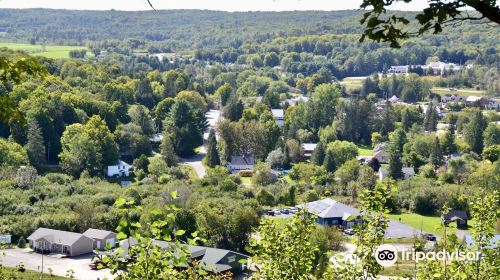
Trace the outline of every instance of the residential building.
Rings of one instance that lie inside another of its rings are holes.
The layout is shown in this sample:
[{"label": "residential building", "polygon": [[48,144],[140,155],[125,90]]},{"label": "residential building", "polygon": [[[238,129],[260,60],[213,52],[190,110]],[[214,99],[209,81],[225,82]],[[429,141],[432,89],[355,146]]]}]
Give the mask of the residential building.
[{"label": "residential building", "polygon": [[388,70],[387,72],[393,74],[405,74],[409,73],[409,66],[407,65],[403,65],[401,66],[391,66]]},{"label": "residential building", "polygon": [[[189,245],[181,245],[186,246],[190,254],[190,261],[194,260],[199,261],[200,266],[208,272],[217,273],[232,272],[233,274],[237,274],[246,270],[246,267],[240,263],[240,260],[244,260],[248,259],[248,256],[243,254],[228,250],[208,247]],[[128,258],[128,251],[130,247],[137,245],[137,240],[133,238],[129,238],[120,242],[120,246],[123,250],[123,256]],[[171,248],[173,244],[169,242],[157,240],[154,240],[154,244],[165,250],[167,250]],[[172,249],[173,250],[180,250],[178,248]]]},{"label": "residential building", "polygon": [[317,145],[316,143],[302,143],[302,147],[304,152],[304,157],[311,157]]},{"label": "residential building", "polygon": [[233,173],[242,170],[252,170],[255,165],[255,158],[252,156],[231,156],[231,160],[228,166],[229,171]]},{"label": "residential building", "polygon": [[488,101],[486,98],[478,96],[468,96],[465,101],[466,106],[472,106],[476,104],[485,105],[489,102]]},{"label": "residential building", "polygon": [[457,228],[467,228],[467,223],[468,219],[469,219],[466,211],[460,210],[452,210],[447,213],[448,214],[442,215],[442,220],[447,227],[450,223],[455,222],[457,223]]},{"label": "residential building", "polygon": [[130,175],[131,165],[130,165],[125,162],[119,159],[115,165],[111,165],[107,167],[107,171],[106,173],[108,177],[118,176],[119,177],[129,176]]},{"label": "residential building", "polygon": [[346,229],[350,228],[361,221],[360,216],[360,211],[357,209],[336,201],[327,197],[326,199],[316,201],[304,204],[298,207],[304,209],[313,214],[317,216],[316,223],[321,225],[336,226],[341,226]]},{"label": "residential building", "polygon": [[39,228],[27,238],[30,247],[37,252],[49,253],[64,254],[70,256],[76,256],[91,253],[94,248],[94,241],[90,238],[79,233],[56,230],[45,228]]},{"label": "residential building", "polygon": [[94,229],[91,228],[89,229],[83,233],[83,235],[92,239],[94,243],[93,247],[102,251],[106,248],[107,244],[110,244],[113,249],[117,240],[117,234],[113,232],[104,230]]}]

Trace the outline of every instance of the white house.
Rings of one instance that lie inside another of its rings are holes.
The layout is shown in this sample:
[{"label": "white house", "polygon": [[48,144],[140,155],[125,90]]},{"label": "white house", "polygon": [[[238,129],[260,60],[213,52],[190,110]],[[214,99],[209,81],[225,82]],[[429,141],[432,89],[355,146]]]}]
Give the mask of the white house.
[{"label": "white house", "polygon": [[132,166],[123,161],[120,160],[119,159],[115,165],[111,165],[107,167],[107,176],[109,177],[116,176],[121,177],[125,176],[129,176],[131,167]]},{"label": "white house", "polygon": [[388,100],[392,103],[399,103],[400,101],[400,99],[396,96],[394,95]]}]

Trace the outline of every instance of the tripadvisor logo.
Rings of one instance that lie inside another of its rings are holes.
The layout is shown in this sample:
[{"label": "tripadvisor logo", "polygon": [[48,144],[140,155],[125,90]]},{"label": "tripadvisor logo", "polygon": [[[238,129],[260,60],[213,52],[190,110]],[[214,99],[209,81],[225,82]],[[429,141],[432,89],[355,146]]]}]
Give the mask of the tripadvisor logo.
[{"label": "tripadvisor logo", "polygon": [[398,259],[405,261],[412,261],[419,262],[424,260],[439,261],[475,261],[479,260],[480,256],[480,252],[465,252],[456,250],[454,251],[447,251],[443,250],[435,252],[434,251],[426,252],[417,252],[413,250],[403,251],[398,251],[394,245],[384,244],[379,246],[375,252],[375,258],[378,264],[384,267],[389,267],[394,265]]}]

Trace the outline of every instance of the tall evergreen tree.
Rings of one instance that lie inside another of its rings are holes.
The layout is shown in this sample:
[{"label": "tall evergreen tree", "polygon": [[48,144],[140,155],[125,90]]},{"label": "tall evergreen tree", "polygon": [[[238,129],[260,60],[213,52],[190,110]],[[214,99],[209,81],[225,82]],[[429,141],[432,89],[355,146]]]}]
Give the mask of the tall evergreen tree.
[{"label": "tall evergreen tree", "polygon": [[480,109],[475,109],[471,112],[470,121],[466,126],[464,130],[464,138],[466,142],[469,146],[472,151],[478,154],[481,154],[483,147],[483,133],[485,129],[486,125],[486,121]]},{"label": "tall evergreen tree", "polygon": [[232,121],[237,121],[241,118],[244,108],[244,106],[242,102],[236,95],[232,95],[227,102],[227,103],[223,110],[224,112],[224,117]]},{"label": "tall evergreen tree", "polygon": [[428,106],[426,112],[425,111],[424,125],[424,129],[427,131],[436,131],[437,125],[437,121],[438,115],[437,111],[435,107],[431,102]]},{"label": "tall evergreen tree", "polygon": [[490,123],[486,128],[483,134],[484,136],[484,146],[486,147],[500,144],[500,126],[494,123]]},{"label": "tall evergreen tree", "polygon": [[311,158],[311,162],[315,164],[316,165],[322,165],[325,157],[325,148],[323,143],[321,142],[319,142],[315,148],[312,154]]},{"label": "tall evergreen tree", "polygon": [[171,136],[166,133],[164,133],[161,145],[160,146],[162,158],[165,160],[166,164],[170,167],[174,166],[178,163],[178,159],[174,149],[173,143],[171,137]]},{"label": "tall evergreen tree", "polygon": [[139,80],[135,94],[136,101],[150,109],[155,105],[155,102],[152,89],[149,80],[145,77],[144,77]]},{"label": "tall evergreen tree", "polygon": [[389,173],[391,177],[395,179],[399,179],[403,177],[402,168],[402,156],[403,146],[406,140],[406,135],[402,129],[397,129],[392,136],[392,138],[388,145],[389,163]]},{"label": "tall evergreen tree", "polygon": [[29,160],[32,166],[38,167],[45,162],[45,148],[43,138],[42,131],[38,124],[38,122],[34,119],[28,121],[28,131],[27,136],[28,140],[26,146],[26,148]]},{"label": "tall evergreen tree", "polygon": [[217,148],[217,143],[216,139],[215,130],[211,129],[209,134],[207,146],[206,160],[206,164],[211,167],[216,167],[214,166],[220,165],[220,160]]},{"label": "tall evergreen tree", "polygon": [[429,162],[435,167],[439,167],[442,163],[442,155],[440,143],[438,137],[435,137],[433,144],[431,147],[430,155],[429,158]]},{"label": "tall evergreen tree", "polygon": [[449,155],[457,152],[457,147],[455,143],[454,135],[452,134],[451,129],[445,132],[442,144],[442,154],[445,155]]}]

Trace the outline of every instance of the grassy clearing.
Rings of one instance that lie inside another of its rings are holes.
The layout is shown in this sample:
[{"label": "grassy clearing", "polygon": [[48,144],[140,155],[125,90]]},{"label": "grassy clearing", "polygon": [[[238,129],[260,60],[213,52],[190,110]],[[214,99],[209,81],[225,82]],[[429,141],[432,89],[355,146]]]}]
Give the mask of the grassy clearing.
[{"label": "grassy clearing", "polygon": [[85,47],[79,46],[45,45],[47,46],[39,45],[35,45],[19,43],[0,43],[0,48],[5,47],[10,49],[19,50],[23,50],[33,55],[41,56],[51,58],[69,58],[69,53],[71,50],[75,50],[88,49]]},{"label": "grassy clearing", "polygon": [[452,94],[465,97],[473,95],[476,96],[485,96],[485,92],[483,91],[479,91],[471,88],[465,89],[461,89],[451,90],[450,88],[434,87],[430,90],[433,92],[442,95],[448,95],[446,94],[452,95]]},{"label": "grassy clearing", "polygon": [[[4,267],[2,268],[4,272],[6,277],[5,279],[14,279],[33,280],[37,280],[41,279],[40,276],[40,272],[33,271],[27,270],[24,272],[18,272],[16,268]],[[45,273],[44,272],[43,279],[52,279],[57,280],[68,279],[68,278],[52,275]]]},{"label": "grassy clearing", "polygon": [[[424,232],[432,233],[438,236],[442,236],[444,232],[440,229],[441,225],[441,218],[434,216],[424,216],[419,214],[413,213],[406,213],[402,214],[396,214],[398,215],[393,214],[389,215],[390,219],[397,221],[401,218],[401,222],[409,225],[419,230],[421,227]],[[447,232],[452,233],[456,233],[456,228],[451,227],[447,227]]]},{"label": "grassy clearing", "polygon": [[362,86],[362,82],[363,84],[364,77],[348,77],[346,78],[345,78],[341,81],[340,82],[341,85],[345,86],[347,90],[349,90],[360,89]]},{"label": "grassy clearing", "polygon": [[358,148],[358,152],[360,156],[372,156],[373,154],[373,148],[369,146],[359,146]]},{"label": "grassy clearing", "polygon": [[240,177],[241,179],[242,184],[245,186],[250,186],[252,185],[251,178],[252,177]]}]

